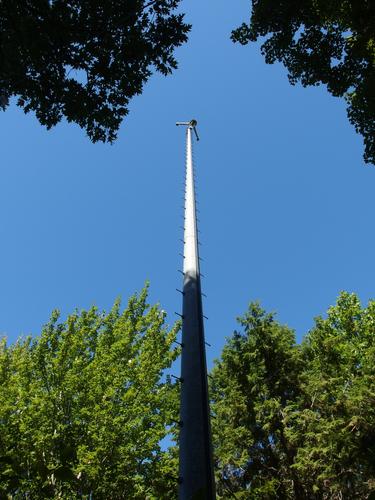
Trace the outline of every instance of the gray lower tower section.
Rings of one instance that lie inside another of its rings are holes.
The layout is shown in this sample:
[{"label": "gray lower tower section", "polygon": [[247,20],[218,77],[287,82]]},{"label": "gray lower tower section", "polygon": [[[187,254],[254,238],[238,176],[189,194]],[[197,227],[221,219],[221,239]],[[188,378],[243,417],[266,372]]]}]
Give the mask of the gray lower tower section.
[{"label": "gray lower tower section", "polygon": [[186,166],[184,248],[183,316],[182,335],[181,374],[181,395],[180,418],[181,422],[180,437],[180,479],[179,500],[211,500],[216,498],[213,468],[207,377],[201,289],[199,261],[194,175],[192,155],[192,132],[195,128],[196,121],[181,123],[187,127]]}]

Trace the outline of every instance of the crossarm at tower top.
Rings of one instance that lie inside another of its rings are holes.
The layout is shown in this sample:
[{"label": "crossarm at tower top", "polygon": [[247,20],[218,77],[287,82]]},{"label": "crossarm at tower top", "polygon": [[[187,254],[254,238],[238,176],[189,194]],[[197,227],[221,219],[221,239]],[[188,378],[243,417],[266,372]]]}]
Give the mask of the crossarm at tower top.
[{"label": "crossarm at tower top", "polygon": [[197,141],[199,141],[199,137],[196,128],[197,124],[197,120],[193,119],[189,121],[180,122],[176,122],[176,126],[186,126],[194,131]]}]

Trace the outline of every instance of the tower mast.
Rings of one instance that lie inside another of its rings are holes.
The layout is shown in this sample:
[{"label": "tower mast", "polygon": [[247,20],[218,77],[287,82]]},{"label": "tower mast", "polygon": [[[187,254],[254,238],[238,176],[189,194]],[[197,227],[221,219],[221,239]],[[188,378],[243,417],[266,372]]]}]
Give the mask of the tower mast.
[{"label": "tower mast", "polygon": [[203,317],[199,257],[193,158],[192,153],[192,131],[199,140],[196,128],[196,119],[189,122],[180,122],[176,124],[186,126],[186,168],[185,191],[184,258],[183,272],[184,276],[183,289],[182,338],[181,372],[180,439],[180,479],[179,500],[199,499],[204,500],[216,499],[213,466],[208,393],[206,360]]}]

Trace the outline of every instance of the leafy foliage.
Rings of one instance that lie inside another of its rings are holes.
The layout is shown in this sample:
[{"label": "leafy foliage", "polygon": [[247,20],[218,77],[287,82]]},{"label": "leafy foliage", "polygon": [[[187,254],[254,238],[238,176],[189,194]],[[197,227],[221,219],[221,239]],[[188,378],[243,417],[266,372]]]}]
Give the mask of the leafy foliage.
[{"label": "leafy foliage", "polygon": [[370,0],[252,0],[252,10],[250,24],[244,24],[232,33],[232,39],[244,44],[262,37],[267,37],[261,49],[267,63],[282,62],[288,70],[290,82],[294,84],[299,80],[304,86],[326,84],[329,91],[335,96],[344,96],[348,104],[348,116],[350,121],[364,138],[365,147],[364,160],[375,164],[375,3]]},{"label": "leafy foliage", "polygon": [[335,498],[367,498],[371,490],[375,493],[375,341],[375,301],[371,301],[366,309],[362,309],[358,298],[353,294],[344,293],[339,298],[336,306],[329,309],[327,319],[317,318],[316,325],[306,338],[302,346],[305,364],[304,377],[305,375],[303,405],[298,414],[292,415],[293,423],[290,430],[290,439],[295,440],[296,435],[302,434],[304,438],[303,443],[299,448],[296,460],[296,470],[304,474],[304,480],[322,496],[331,491]]},{"label": "leafy foliage", "polygon": [[89,0],[24,0],[20,1],[2,0],[0,15],[0,106],[5,110],[11,96],[18,96],[17,104],[27,112],[34,110],[39,121],[48,128],[57,124],[63,117],[85,129],[92,141],[113,141],[122,119],[128,112],[128,105],[131,98],[142,91],[143,86],[154,70],[166,75],[178,66],[173,55],[174,49],[186,41],[190,27],[183,22],[183,15],[173,13],[181,0],[135,0],[107,1]]},{"label": "leafy foliage", "polygon": [[161,376],[179,354],[171,347],[178,330],[178,325],[168,331],[164,325],[165,314],[156,306],[150,307],[146,304],[147,289],[130,299],[127,308],[121,313],[118,301],[108,315],[100,312],[95,308],[70,315],[65,322],[58,322],[58,312],[54,313],[38,338],[20,341],[8,347],[3,340],[0,351],[0,497],[25,498],[61,498],[70,500],[76,498],[115,499],[175,498],[177,461],[174,450],[162,451],[159,443],[172,429],[178,414],[178,399],[177,388],[168,377]]},{"label": "leafy foliage", "polygon": [[213,434],[217,468],[218,490],[220,498],[287,499],[316,499],[367,498],[375,492],[375,403],[375,370],[374,366],[375,344],[375,301],[370,302],[367,308],[362,309],[358,299],[354,294],[342,293],[335,307],[330,308],[327,319],[317,318],[315,326],[300,345],[295,344],[293,331],[275,321],[273,315],[267,314],[256,304],[251,304],[247,313],[240,321],[244,331],[234,333],[225,346],[221,360],[217,362],[212,373],[211,388],[213,418]]}]

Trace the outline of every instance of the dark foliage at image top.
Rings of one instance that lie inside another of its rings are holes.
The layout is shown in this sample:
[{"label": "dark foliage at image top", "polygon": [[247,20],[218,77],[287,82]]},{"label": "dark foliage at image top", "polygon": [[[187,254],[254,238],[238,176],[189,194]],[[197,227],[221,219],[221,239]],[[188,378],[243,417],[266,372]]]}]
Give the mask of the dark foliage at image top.
[{"label": "dark foliage at image top", "polygon": [[253,0],[250,22],[245,23],[232,33],[232,40],[245,44],[265,37],[261,49],[267,63],[282,62],[288,70],[291,83],[301,82],[304,86],[324,84],[332,95],[345,98],[348,104],[347,109],[349,120],[363,137],[365,146],[364,157],[366,162],[375,164],[375,1],[369,0]]},{"label": "dark foliage at image top", "polygon": [[173,54],[175,48],[186,41],[190,26],[184,23],[183,15],[174,13],[180,0],[156,0],[152,1],[134,0],[107,1],[89,0],[2,0],[0,15],[0,106],[5,110],[12,96],[17,96],[17,104],[27,112],[34,111],[39,121],[49,129],[64,117],[70,122],[74,122],[84,129],[92,141],[113,141],[123,118],[128,112],[130,98],[142,92],[143,86],[154,70],[166,75],[178,66]]}]

